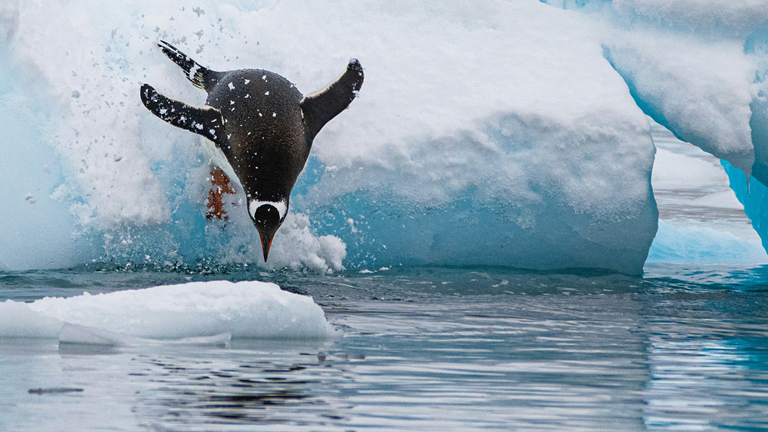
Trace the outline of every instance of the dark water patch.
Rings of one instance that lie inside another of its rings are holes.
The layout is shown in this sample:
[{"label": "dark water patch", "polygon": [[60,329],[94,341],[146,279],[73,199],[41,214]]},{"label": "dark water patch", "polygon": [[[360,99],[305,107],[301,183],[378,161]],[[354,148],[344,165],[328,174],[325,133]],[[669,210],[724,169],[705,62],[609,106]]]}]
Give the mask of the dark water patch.
[{"label": "dark water patch", "polygon": [[52,388],[42,388],[30,389],[27,393],[41,395],[46,395],[50,394],[53,395],[57,394],[76,393],[85,391],[81,388],[67,388],[56,387]]}]

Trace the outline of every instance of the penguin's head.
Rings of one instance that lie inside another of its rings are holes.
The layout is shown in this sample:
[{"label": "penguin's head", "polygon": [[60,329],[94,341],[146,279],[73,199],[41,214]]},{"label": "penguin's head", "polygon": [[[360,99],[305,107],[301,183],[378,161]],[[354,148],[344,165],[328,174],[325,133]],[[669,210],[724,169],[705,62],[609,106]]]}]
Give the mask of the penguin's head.
[{"label": "penguin's head", "polygon": [[274,202],[254,200],[248,201],[248,211],[252,221],[258,232],[260,237],[265,263],[267,260],[270,248],[275,234],[284,221],[287,214],[288,206],[287,200]]}]

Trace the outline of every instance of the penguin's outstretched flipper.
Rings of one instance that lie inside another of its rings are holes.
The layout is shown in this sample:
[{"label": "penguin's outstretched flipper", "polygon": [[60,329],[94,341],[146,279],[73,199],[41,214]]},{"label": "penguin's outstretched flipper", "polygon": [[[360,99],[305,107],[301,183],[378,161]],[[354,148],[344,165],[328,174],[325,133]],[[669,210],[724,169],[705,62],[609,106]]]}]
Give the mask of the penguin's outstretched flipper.
[{"label": "penguin's outstretched flipper", "polygon": [[314,137],[325,124],[349,106],[351,102],[356,96],[362,85],[364,78],[363,68],[357,59],[351,59],[345,72],[338,78],[323,89],[308,95],[300,102],[304,115],[304,120],[308,130]]},{"label": "penguin's outstretched flipper", "polygon": [[187,78],[197,87],[204,90],[209,91],[218,83],[221,73],[211,70],[200,65],[194,60],[165,41],[161,41],[158,45],[167,56],[185,71]]},{"label": "penguin's outstretched flipper", "polygon": [[220,111],[212,107],[195,107],[169,98],[159,93],[151,85],[145,84],[141,87],[141,99],[145,107],[156,116],[172,125],[201,135],[212,141],[218,146],[223,142],[223,119]]}]

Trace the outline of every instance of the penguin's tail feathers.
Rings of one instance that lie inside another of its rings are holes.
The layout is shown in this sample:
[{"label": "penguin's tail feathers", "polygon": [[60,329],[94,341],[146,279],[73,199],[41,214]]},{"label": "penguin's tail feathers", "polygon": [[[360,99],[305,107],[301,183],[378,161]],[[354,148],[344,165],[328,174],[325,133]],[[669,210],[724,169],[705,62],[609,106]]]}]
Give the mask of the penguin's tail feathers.
[{"label": "penguin's tail feathers", "polygon": [[218,81],[220,73],[211,70],[200,65],[194,60],[170,44],[161,40],[158,45],[166,55],[170,59],[184,70],[187,78],[191,82],[198,88],[208,91],[214,87]]}]

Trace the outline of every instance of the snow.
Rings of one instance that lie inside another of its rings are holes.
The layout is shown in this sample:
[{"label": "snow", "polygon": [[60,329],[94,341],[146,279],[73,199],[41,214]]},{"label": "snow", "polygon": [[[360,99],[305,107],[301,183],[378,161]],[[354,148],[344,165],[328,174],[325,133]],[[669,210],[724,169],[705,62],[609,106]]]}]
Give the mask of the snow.
[{"label": "snow", "polygon": [[755,157],[750,125],[752,113],[750,106],[755,96],[756,65],[753,57],[744,53],[746,39],[768,19],[767,2],[763,0],[736,2],[720,0],[676,1],[651,1],[624,0],[608,3],[588,0],[586,10],[604,30],[602,38],[607,58],[627,82],[640,107],[649,115],[683,139],[718,157],[729,161],[747,174],[751,173]]},{"label": "snow", "polygon": [[145,343],[149,340],[173,340],[179,343],[198,344],[221,344],[232,338],[287,339],[312,339],[334,337],[337,333],[326,321],[322,309],[309,297],[283,291],[276,285],[270,283],[214,281],[190,283],[92,295],[85,293],[80,296],[65,298],[46,298],[30,303],[17,302],[9,300],[0,304],[0,337],[17,337],[58,338],[63,342],[120,345]]}]

